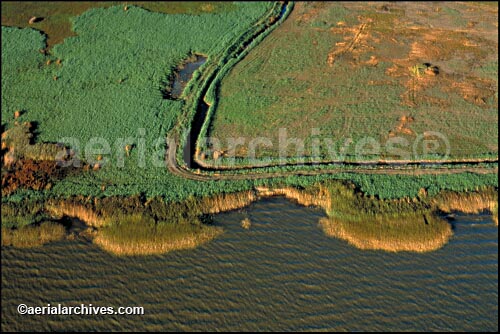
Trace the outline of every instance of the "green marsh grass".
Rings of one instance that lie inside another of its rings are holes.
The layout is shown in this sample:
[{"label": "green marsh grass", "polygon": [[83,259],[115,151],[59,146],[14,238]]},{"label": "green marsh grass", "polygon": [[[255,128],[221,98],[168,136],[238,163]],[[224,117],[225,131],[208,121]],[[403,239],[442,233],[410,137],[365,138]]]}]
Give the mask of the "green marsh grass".
[{"label": "green marsh grass", "polygon": [[[105,138],[113,145],[118,138],[135,137],[128,145],[136,145],[135,140],[139,137],[138,128],[146,129],[145,140],[148,147],[146,167],[138,167],[138,150],[133,148],[125,158],[123,169],[115,166],[119,154],[124,154],[123,147],[103,159],[112,162],[95,172],[87,172],[70,176],[55,183],[49,191],[40,192],[21,189],[2,201],[18,202],[24,198],[67,198],[77,195],[94,198],[142,195],[147,198],[161,197],[168,202],[179,202],[191,197],[206,197],[221,193],[248,191],[254,187],[285,183],[291,186],[307,186],[323,180],[336,179],[352,180],[363,192],[382,198],[414,197],[422,187],[429,189],[429,193],[436,193],[441,189],[460,191],[484,185],[498,185],[497,175],[480,175],[469,173],[441,176],[414,176],[359,175],[344,173],[330,176],[308,177],[290,177],[285,179],[205,182],[198,182],[174,176],[165,168],[152,166],[152,157],[164,157],[164,146],[148,145],[169,132],[182,114],[183,101],[163,100],[160,84],[185,57],[193,52],[207,54],[209,58],[224,52],[225,45],[235,39],[270,8],[269,4],[235,4],[235,9],[224,14],[180,15],[167,15],[149,12],[134,6],[125,12],[120,6],[103,9],[93,9],[73,19],[73,26],[78,36],[67,38],[64,43],[54,47],[51,56],[42,55],[38,50],[45,47],[45,37],[36,30],[2,27],[2,125],[8,130],[14,126],[14,110],[23,110],[18,122],[38,122],[36,143],[50,143],[73,137],[79,141],[81,147],[71,147],[83,151],[90,138],[97,136]],[[295,63],[282,49],[276,48],[281,81],[274,81],[281,92],[297,80],[281,73]],[[240,72],[238,66],[253,59],[258,63],[259,45],[229,73]],[[50,58],[63,59],[60,66],[55,61],[48,67],[45,62]],[[261,43],[272,43],[277,28]],[[244,67],[252,73],[259,73],[259,66],[249,66]],[[309,87],[307,83],[291,96],[303,93]],[[279,113],[267,113],[278,122],[282,120]],[[385,70],[382,64],[375,71],[378,77]],[[155,34],[158,29],[176,33]],[[329,45],[320,45],[323,51],[328,52]],[[240,124],[253,124],[249,118]],[[52,80],[53,74],[61,78],[57,81]],[[221,101],[231,101],[224,98],[223,88]],[[119,78],[126,78],[124,82],[118,83]],[[309,61],[306,56],[300,61]],[[202,75],[196,72],[194,78]],[[259,85],[248,88],[258,89]],[[194,89],[189,84],[187,90]],[[69,140],[65,144],[72,146]],[[289,24],[288,19],[282,24]]]},{"label": "green marsh grass", "polygon": [[[401,137],[413,144],[418,134],[435,131],[447,137],[450,143],[451,159],[480,158],[485,155],[498,156],[498,88],[496,82],[498,67],[493,60],[498,53],[495,45],[484,38],[488,34],[495,35],[493,20],[489,20],[489,31],[472,42],[462,31],[462,24],[454,23],[455,11],[439,13],[450,25],[437,34],[432,28],[413,29],[407,19],[413,10],[408,4],[392,4],[387,11],[381,12],[378,4],[363,5],[330,2],[318,4],[297,3],[290,17],[225,76],[220,86],[217,109],[213,114],[209,135],[219,138],[263,137],[272,139],[273,147],[260,146],[256,158],[278,158],[278,127],[288,129],[288,137],[305,139],[305,156],[312,157],[311,143],[313,139],[332,140],[331,145],[320,145],[320,159],[324,161],[332,160],[327,148],[335,147],[337,151],[348,137],[358,144],[363,138],[371,137],[381,144],[381,158],[390,154],[385,145],[391,132],[402,115],[415,115],[415,121],[408,127],[414,134]],[[344,52],[331,67],[326,63],[330,53],[340,49],[356,35],[356,27],[366,24],[359,41],[350,52]],[[461,65],[454,74],[443,71],[434,76],[426,74],[424,63],[431,62],[435,65],[459,60]],[[236,151],[236,157],[243,158],[247,156],[246,150],[240,146]],[[349,145],[344,153],[348,156],[355,156],[355,145]],[[291,162],[296,150],[294,146],[287,154]],[[436,153],[439,158],[445,154],[444,145]],[[379,60],[375,65],[367,61],[372,56]],[[319,129],[320,135],[311,135],[312,128]],[[372,158],[369,154],[357,158],[367,160]],[[474,54],[474,61],[462,62]],[[223,141],[223,150],[229,150],[229,145]],[[329,27],[318,23],[327,22]],[[412,104],[404,97],[409,96]],[[473,114],[474,121],[468,121]]]},{"label": "green marsh grass", "polygon": [[[184,14],[197,15],[207,13],[221,13],[231,11],[237,8],[234,4],[226,2],[191,2],[170,1],[166,2],[150,1],[101,1],[35,2],[21,2],[7,1],[1,3],[2,14],[1,21],[3,26],[28,27],[32,27],[42,31],[48,35],[48,46],[51,47],[56,44],[62,43],[65,38],[76,35],[71,26],[72,18],[79,15],[92,8],[104,8],[114,6],[121,6],[124,11],[126,6],[128,11],[133,6],[138,6],[150,11],[168,14]],[[43,19],[33,24],[29,24],[29,18],[36,16]]]}]

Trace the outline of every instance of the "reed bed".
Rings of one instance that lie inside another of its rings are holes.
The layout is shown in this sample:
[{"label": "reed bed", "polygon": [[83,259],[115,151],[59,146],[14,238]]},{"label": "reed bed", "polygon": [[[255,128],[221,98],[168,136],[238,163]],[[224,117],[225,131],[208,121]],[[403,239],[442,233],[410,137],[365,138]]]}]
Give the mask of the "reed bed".
[{"label": "reed bed", "polygon": [[11,246],[21,248],[29,248],[41,246],[48,243],[58,241],[64,239],[66,235],[66,228],[60,224],[52,222],[45,222],[39,225],[30,225],[15,229],[4,227],[2,227],[2,234],[1,243],[2,247],[7,246]]},{"label": "reed bed", "polygon": [[132,217],[126,220],[99,230],[93,242],[104,250],[116,255],[122,256],[143,255],[154,255],[162,254],[177,250],[190,249],[194,248],[213,239],[222,233],[222,228],[211,226],[181,225],[162,223],[156,223],[148,219],[144,219],[140,217]]},{"label": "reed bed", "polygon": [[324,232],[327,236],[339,238],[360,249],[365,250],[381,250],[391,252],[397,252],[404,251],[420,253],[434,251],[444,246],[453,234],[451,227],[445,220],[433,216],[419,217],[403,217],[397,220],[391,219],[387,220],[370,218],[366,219],[360,218],[351,220],[334,218],[324,218],[320,220],[320,224]]},{"label": "reed bed", "polygon": [[47,211],[53,216],[57,218],[61,218],[65,216],[76,218],[84,222],[89,226],[96,227],[103,227],[106,223],[106,219],[97,214],[95,211],[81,204],[76,204],[71,202],[61,201],[51,201],[46,207]]},{"label": "reed bed", "polygon": [[199,201],[199,205],[206,214],[214,214],[233,210],[245,207],[258,199],[258,197],[254,191],[245,191],[229,194],[218,194],[211,197],[204,197]]},{"label": "reed bed", "polygon": [[483,190],[465,193],[450,192],[446,192],[439,195],[432,201],[438,209],[444,212],[449,213],[457,211],[468,214],[476,214],[484,212],[488,212],[492,214],[496,225],[498,225],[498,190],[491,188],[487,188]]}]

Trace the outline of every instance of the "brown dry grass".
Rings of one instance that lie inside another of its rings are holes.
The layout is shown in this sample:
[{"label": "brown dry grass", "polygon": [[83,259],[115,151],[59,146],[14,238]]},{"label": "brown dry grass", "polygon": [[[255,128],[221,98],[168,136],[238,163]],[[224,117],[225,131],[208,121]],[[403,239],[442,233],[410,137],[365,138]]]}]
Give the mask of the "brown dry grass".
[{"label": "brown dry grass", "polygon": [[102,227],[108,223],[107,219],[98,215],[97,213],[90,209],[82,205],[60,201],[49,201],[46,206],[48,212],[55,217],[62,218],[63,216],[67,216],[77,218],[85,223],[90,226],[95,227]]},{"label": "brown dry grass", "polygon": [[20,248],[30,248],[40,246],[52,242],[62,240],[66,235],[66,231],[63,225],[51,222],[45,222],[38,226],[24,226],[18,229],[13,229],[2,227],[2,239],[1,243],[2,247],[7,246],[12,246]]},{"label": "brown dry grass", "polygon": [[198,230],[194,228],[188,231],[183,226],[179,231],[179,227],[174,225],[166,225],[153,229],[149,229],[145,226],[139,225],[128,224],[120,226],[104,228],[98,232],[93,241],[97,245],[106,251],[119,256],[146,255],[164,254],[172,251],[188,249],[192,249],[215,238],[222,233],[221,227],[207,226],[203,226]]},{"label": "brown dry grass", "polygon": [[413,217],[409,218],[401,218],[397,220],[393,218],[388,219],[378,218],[379,219],[370,218],[352,221],[334,218],[324,218],[320,220],[320,224],[325,234],[329,236],[339,238],[360,249],[365,250],[381,250],[391,252],[399,252],[403,251],[414,252],[427,252],[434,251],[444,246],[452,235],[452,231],[451,227],[447,222],[436,217],[429,217],[424,219],[423,217]]},{"label": "brown dry grass", "polygon": [[214,214],[242,208],[248,205],[257,200],[257,197],[254,191],[246,191],[230,194],[218,194],[211,197],[205,197],[200,200],[200,206],[204,209],[204,213],[209,214]]},{"label": "brown dry grass", "polygon": [[[369,34],[363,32],[367,27],[368,23],[363,23],[358,26],[353,28],[343,27],[338,28],[334,28],[331,30],[335,33],[339,33],[340,29],[344,34],[348,32],[352,33],[353,37],[348,39],[348,41],[344,42],[340,42],[336,43],[335,47],[329,52],[327,60],[328,66],[332,67],[337,57],[343,54],[347,53],[352,52],[357,44],[362,40],[368,39]],[[371,57],[371,61],[370,65],[374,64],[375,59]]]},{"label": "brown dry grass", "polygon": [[497,226],[498,224],[498,191],[491,189],[477,192],[460,193],[450,192],[442,193],[433,200],[433,204],[440,210],[447,213],[457,211],[468,214],[477,214],[486,211],[491,213]]},{"label": "brown dry grass", "polygon": [[409,126],[415,119],[411,116],[401,116],[399,119],[398,123],[395,127],[394,129],[389,132],[389,136],[392,137],[400,135],[401,134],[412,135],[416,134],[414,132]]},{"label": "brown dry grass", "polygon": [[477,64],[489,55],[483,43],[477,43],[472,40],[464,32],[428,28],[424,27],[413,28],[409,34],[419,40],[412,43],[407,57],[391,59],[393,66],[388,69],[386,74],[395,77],[407,77],[406,86],[408,91],[402,95],[402,99],[405,104],[411,106],[418,105],[418,101],[437,102],[423,93],[426,89],[435,87],[446,93],[457,93],[465,100],[480,106],[486,105],[486,101],[496,93],[494,82],[468,74],[470,70],[466,69],[459,73],[448,73],[440,71],[439,75],[427,70],[423,76],[416,78],[408,73],[407,68],[426,61],[433,60],[467,59],[471,54]]},{"label": "brown dry grass", "polygon": [[284,196],[288,199],[295,201],[300,204],[306,206],[315,206],[323,208],[325,211],[329,211],[331,207],[331,198],[328,189],[324,186],[320,185],[318,189],[314,191],[306,191],[291,187],[278,188],[274,188],[258,187],[256,189],[260,197],[280,196]]}]

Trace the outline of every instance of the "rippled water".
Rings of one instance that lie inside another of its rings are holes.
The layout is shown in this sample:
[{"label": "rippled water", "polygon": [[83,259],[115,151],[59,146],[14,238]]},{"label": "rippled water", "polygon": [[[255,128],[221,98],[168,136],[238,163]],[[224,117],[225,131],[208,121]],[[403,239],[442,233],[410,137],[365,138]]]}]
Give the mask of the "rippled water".
[{"label": "rippled water", "polygon": [[[460,216],[454,222],[454,236],[448,245],[438,251],[425,254],[360,251],[339,240],[324,236],[317,222],[324,214],[319,210],[301,207],[280,198],[272,198],[255,203],[245,210],[219,215],[215,222],[225,227],[225,233],[214,241],[194,250],[177,252],[162,256],[121,258],[110,255],[90,244],[74,242],[62,242],[32,250],[6,249],[2,250],[2,330],[129,330],[133,329],[156,330],[494,330],[498,328],[498,230],[489,216]],[[17,303],[25,303],[36,307],[49,303],[71,305],[86,303],[102,306],[145,306],[145,316],[107,316],[93,317],[19,316],[16,312]],[[248,217],[252,223],[249,230],[241,228],[241,220]]]}]

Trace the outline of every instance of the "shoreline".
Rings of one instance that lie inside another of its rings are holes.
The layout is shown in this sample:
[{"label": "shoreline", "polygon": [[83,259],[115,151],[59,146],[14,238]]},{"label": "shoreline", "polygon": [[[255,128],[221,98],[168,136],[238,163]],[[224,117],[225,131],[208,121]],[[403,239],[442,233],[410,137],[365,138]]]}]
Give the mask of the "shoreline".
[{"label": "shoreline", "polygon": [[[395,252],[401,251],[422,252],[433,251],[445,245],[452,236],[451,224],[443,217],[458,212],[473,214],[489,212],[498,227],[498,188],[486,187],[478,191],[460,192],[441,191],[438,195],[428,197],[424,190],[417,198],[407,198],[392,200],[377,199],[358,191],[352,183],[329,181],[302,189],[294,187],[256,187],[252,190],[191,199],[180,202],[165,202],[159,198],[142,199],[138,196],[123,198],[107,198],[75,197],[68,199],[26,203],[17,207],[2,202],[2,247],[11,246],[12,242],[5,241],[3,236],[12,238],[12,233],[26,230],[33,235],[33,230],[49,221],[54,225],[76,219],[84,223],[84,228],[78,233],[68,233],[72,226],[67,227],[65,237],[57,228],[57,238],[46,237],[42,243],[36,236],[31,236],[33,246],[39,246],[52,241],[82,237],[112,254],[125,256],[161,254],[171,251],[193,248],[210,241],[223,233],[222,228],[211,225],[212,215],[242,209],[259,200],[270,197],[281,196],[300,205],[321,208],[328,217],[320,220],[319,224],[325,235],[345,240],[357,248]],[[28,240],[22,247],[30,247]]]},{"label": "shoreline", "polygon": [[[12,182],[12,197],[2,201],[2,208],[6,208],[7,223],[2,223],[2,229],[19,230],[27,226],[35,227],[47,221],[62,220],[71,217],[81,220],[91,229],[90,238],[95,239],[94,231],[115,229],[117,234],[126,234],[137,225],[150,225],[152,231],[171,228],[170,235],[179,232],[188,234],[209,224],[212,214],[242,208],[259,199],[270,196],[284,196],[306,206],[319,206],[333,219],[343,219],[347,221],[372,220],[380,220],[380,216],[389,221],[411,213],[424,215],[456,210],[464,210],[468,212],[491,211],[498,226],[497,180],[490,176],[498,172],[498,157],[487,160],[465,161],[449,161],[437,164],[433,160],[413,161],[368,161],[356,163],[348,162],[344,166],[315,164],[309,166],[282,165],[273,167],[249,166],[249,171],[223,171],[223,166],[215,170],[211,170],[198,161],[199,145],[197,139],[207,132],[210,119],[217,105],[217,88],[224,76],[274,29],[282,23],[292,11],[294,2],[274,3],[267,13],[222,50],[208,59],[202,70],[195,70],[192,79],[187,82],[182,94],[185,104],[180,115],[173,122],[173,129],[166,131],[175,139],[176,145],[169,145],[165,153],[168,171],[172,174],[182,178],[200,181],[210,181],[214,188],[209,191],[194,187],[177,201],[167,200],[169,183],[151,198],[146,194],[150,184],[131,196],[130,191],[116,192],[122,196],[106,195],[107,182],[100,185],[101,193],[87,191],[93,196],[78,195],[74,192],[69,195],[62,195],[50,189],[65,176],[47,173],[46,182],[22,182],[14,178]],[[38,168],[44,160],[38,153],[57,149],[48,143],[32,143],[34,123],[25,122],[26,127],[14,127],[12,132],[4,131],[5,147],[10,151],[4,156],[14,158],[14,146],[25,149],[17,153],[28,158],[34,158],[33,165]],[[434,201],[444,189],[463,190],[467,191],[484,184],[494,187],[495,197],[474,199],[474,195],[457,195]],[[192,167],[186,160],[186,147],[193,144],[196,149],[188,153],[188,160],[193,160],[201,170]],[[206,118],[197,120],[198,108],[203,104],[207,105]],[[218,180],[242,180],[238,185],[231,188]],[[35,193],[15,193],[19,182],[19,188],[38,191]],[[101,163],[96,163],[92,170],[101,170]],[[193,125],[200,121],[200,129],[196,131]],[[24,112],[15,111],[14,120]],[[189,137],[183,132],[187,129],[193,132]],[[432,189],[432,197],[427,196],[428,187]],[[146,241],[152,234],[146,234],[141,237]],[[421,186],[424,193],[415,194]],[[197,138],[193,143],[189,143],[190,137]],[[427,163],[422,166],[413,166],[423,162]],[[201,197],[200,193],[206,193],[208,197]],[[59,194],[63,199],[53,199]],[[474,163],[478,164],[477,168],[470,167]],[[24,196],[28,198],[15,202]]]}]

